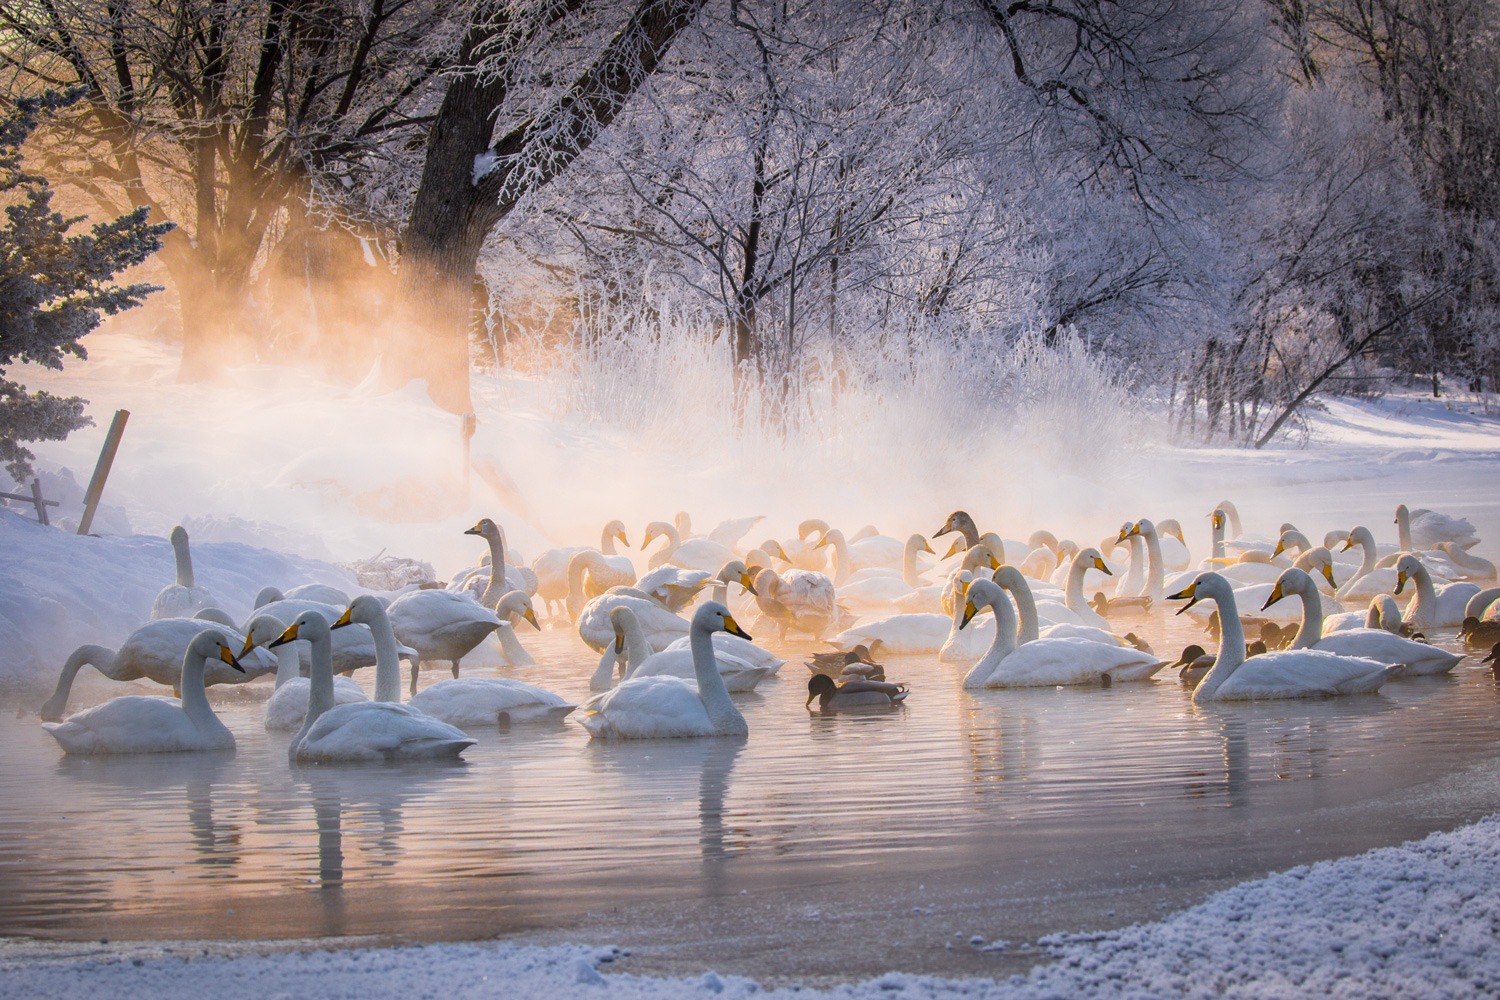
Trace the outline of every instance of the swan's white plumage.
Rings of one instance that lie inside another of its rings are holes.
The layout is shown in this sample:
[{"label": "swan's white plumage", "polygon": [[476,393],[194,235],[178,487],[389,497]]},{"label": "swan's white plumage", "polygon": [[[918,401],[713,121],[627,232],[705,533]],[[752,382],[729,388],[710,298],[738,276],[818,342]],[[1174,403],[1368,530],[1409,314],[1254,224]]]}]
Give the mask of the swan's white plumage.
[{"label": "swan's white plumage", "polygon": [[65,752],[72,755],[121,754],[230,750],[236,748],[233,734],[215,715],[205,696],[204,673],[207,662],[221,662],[233,668],[234,656],[219,629],[203,629],[187,644],[180,667],[181,700],[141,696],[122,696],[76,714],[63,722],[44,723],[43,728],[56,739]]},{"label": "swan's white plumage", "polygon": [[411,707],[454,726],[467,727],[495,726],[501,722],[524,723],[543,721],[560,722],[575,709],[575,705],[560,696],[533,685],[507,678],[460,678],[441,681],[421,691],[409,701]]}]

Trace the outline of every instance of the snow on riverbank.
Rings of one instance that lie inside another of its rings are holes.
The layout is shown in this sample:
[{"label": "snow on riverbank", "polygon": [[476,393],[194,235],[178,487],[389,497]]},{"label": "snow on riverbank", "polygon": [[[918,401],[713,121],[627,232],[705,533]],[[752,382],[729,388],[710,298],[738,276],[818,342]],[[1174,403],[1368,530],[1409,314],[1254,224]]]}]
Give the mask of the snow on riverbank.
[{"label": "snow on riverbank", "polygon": [[524,1000],[576,996],[679,1000],[714,997],[946,1000],[993,998],[1259,997],[1308,996],[1434,998],[1493,996],[1500,992],[1500,815],[1466,828],[1351,858],[1302,867],[1235,887],[1166,920],[1094,935],[1059,935],[1042,942],[1055,961],[1005,981],[950,980],[893,973],[824,991],[791,986],[765,990],[752,981],[706,972],[696,979],[670,980],[633,976],[613,948],[576,946],[544,948],[496,944],[232,954],[181,946],[95,946],[0,943],[0,996],[39,1000],[93,995],[128,1000],[212,995],[217,1000],[309,996],[377,1000],[435,996]]}]

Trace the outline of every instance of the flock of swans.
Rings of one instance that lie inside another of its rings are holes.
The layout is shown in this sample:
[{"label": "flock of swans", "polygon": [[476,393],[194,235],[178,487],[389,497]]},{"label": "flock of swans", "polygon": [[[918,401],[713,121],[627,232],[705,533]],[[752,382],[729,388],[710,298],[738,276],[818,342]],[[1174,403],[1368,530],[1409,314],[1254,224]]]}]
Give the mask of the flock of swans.
[{"label": "flock of swans", "polygon": [[[292,732],[288,759],[303,764],[459,757],[488,730],[574,719],[597,740],[747,735],[749,727],[733,696],[777,675],[785,661],[753,640],[736,616],[761,634],[811,637],[832,647],[808,660],[807,707],[823,712],[900,710],[911,687],[885,675],[906,657],[959,665],[967,689],[1146,682],[1174,666],[1196,702],[1354,695],[1406,677],[1450,672],[1463,657],[1424,641],[1433,630],[1455,629],[1470,650],[1500,652],[1500,598],[1495,565],[1471,552],[1479,540],[1466,520],[1398,506],[1395,543],[1382,546],[1367,525],[1327,533],[1320,544],[1288,523],[1272,538],[1245,538],[1235,505],[1224,500],[1209,515],[1209,555],[1194,565],[1180,523],[1137,518],[1092,546],[1036,531],[1025,542],[984,531],[965,511],[955,511],[932,536],[888,537],[868,527],[849,535],[819,519],[803,521],[795,537],[743,543],[760,518],[740,518],[697,536],[687,515],[646,525],[642,549],[661,538],[643,576],[615,546],[630,544],[622,521],[605,524],[598,547],[551,548],[526,565],[513,558],[500,525],[486,517],[465,532],[487,543],[485,558],[447,583],[352,597],[328,585],[262,589],[249,620],[237,625],[195,581],[187,532],[172,530],[178,580],[160,591],[148,620],[116,650],[86,644],[69,655],[41,712],[45,727],[69,755],[232,750],[236,740],[208,703],[206,687],[276,675],[263,715],[266,729]],[[512,674],[535,664],[517,628],[542,628],[538,605],[554,620],[565,620],[598,659],[579,702],[512,677],[460,677],[462,659],[486,641]],[[1218,639],[1216,654],[1192,644],[1171,664],[1134,632],[1115,632],[1122,617],[1144,625],[1170,608],[1174,601]],[[173,688],[178,698],[122,696],[64,718],[73,680],[87,664],[116,681],[147,679]],[[421,687],[421,667],[446,661],[453,676]],[[374,697],[348,675],[374,666]],[[409,699],[403,703],[402,662],[410,665]],[[955,536],[941,559],[932,542]]]}]

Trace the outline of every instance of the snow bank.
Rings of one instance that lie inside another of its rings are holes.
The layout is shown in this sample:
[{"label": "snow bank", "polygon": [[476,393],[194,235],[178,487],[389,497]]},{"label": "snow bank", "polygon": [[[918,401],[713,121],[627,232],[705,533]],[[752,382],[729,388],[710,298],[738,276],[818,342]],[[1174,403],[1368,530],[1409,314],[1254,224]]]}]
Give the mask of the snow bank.
[{"label": "snow bank", "polygon": [[1058,998],[1334,996],[1419,998],[1495,996],[1500,990],[1500,816],[1493,816],[1470,827],[1347,859],[1301,867],[1228,890],[1161,922],[1095,935],[1059,936],[1042,941],[1056,961],[1006,981],[948,980],[895,973],[825,991],[794,986],[767,990],[748,980],[708,972],[693,979],[658,979],[610,971],[622,963],[620,949],[573,945],[545,948],[504,944],[460,945],[225,955],[220,946],[85,946],[16,942],[0,946],[0,996],[43,999],[96,995],[125,1000],[212,995],[217,1000],[310,996],[372,1000],[438,996],[524,1000],[575,996],[665,1000],[700,998],[955,1000]]},{"label": "snow bank", "polygon": [[[41,525],[18,511],[0,510],[0,613],[0,691],[50,688],[66,655],[79,645],[93,643],[113,648],[149,618],[151,603],[161,588],[175,581],[175,559],[168,539],[158,536],[91,537]],[[348,590],[359,590],[351,573],[332,564],[235,542],[201,542],[193,534],[191,546],[196,583],[214,595],[219,606],[237,621],[245,621],[262,586],[273,585],[284,589],[310,582],[327,583]]]}]

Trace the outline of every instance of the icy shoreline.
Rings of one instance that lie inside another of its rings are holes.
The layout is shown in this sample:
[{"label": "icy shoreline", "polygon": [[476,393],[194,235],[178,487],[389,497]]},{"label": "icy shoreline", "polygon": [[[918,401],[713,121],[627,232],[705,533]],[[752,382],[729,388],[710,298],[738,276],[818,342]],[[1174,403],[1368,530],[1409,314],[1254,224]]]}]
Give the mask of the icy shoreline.
[{"label": "icy shoreline", "polygon": [[1053,935],[1039,942],[1055,960],[1009,980],[950,980],[893,973],[823,991],[791,985],[767,990],[751,980],[708,972],[692,980],[632,976],[628,956],[615,947],[576,945],[541,947],[505,943],[295,950],[271,943],[79,946],[12,939],[0,943],[0,996],[43,999],[99,994],[123,1000],[212,994],[217,1000],[308,995],[373,999],[445,995],[523,999],[582,995],[671,1000],[705,997],[951,998],[1336,996],[1430,998],[1493,995],[1500,990],[1500,813],[1465,828],[1344,859],[1303,866],[1229,889],[1162,921],[1096,934]]}]

